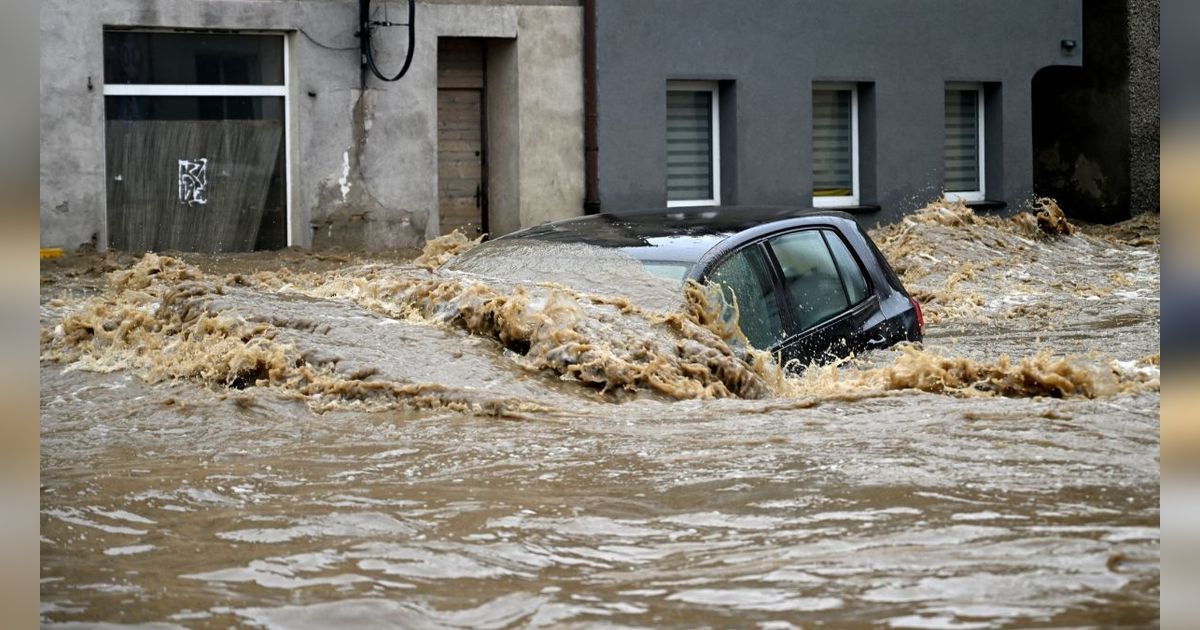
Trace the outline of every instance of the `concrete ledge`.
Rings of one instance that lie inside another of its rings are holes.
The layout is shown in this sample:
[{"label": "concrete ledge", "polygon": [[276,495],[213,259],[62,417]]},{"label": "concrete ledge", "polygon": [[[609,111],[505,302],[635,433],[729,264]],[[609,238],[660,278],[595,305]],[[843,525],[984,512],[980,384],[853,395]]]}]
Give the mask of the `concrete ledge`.
[{"label": "concrete ledge", "polygon": [[878,212],[882,210],[882,206],[875,204],[858,204],[860,205],[842,206],[822,208],[820,209],[831,210],[846,212],[852,214],[866,214]]},{"label": "concrete ledge", "polygon": [[1008,205],[1007,202],[999,200],[986,200],[972,202],[966,202],[965,205],[975,211],[996,211],[1005,209]]}]

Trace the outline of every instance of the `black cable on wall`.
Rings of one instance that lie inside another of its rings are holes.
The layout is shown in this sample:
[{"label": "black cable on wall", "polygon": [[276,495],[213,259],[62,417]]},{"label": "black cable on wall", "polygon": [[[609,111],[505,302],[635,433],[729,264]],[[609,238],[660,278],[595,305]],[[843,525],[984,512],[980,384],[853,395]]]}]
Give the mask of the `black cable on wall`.
[{"label": "black cable on wall", "polygon": [[[369,69],[379,80],[390,82],[396,81],[405,75],[411,65],[415,48],[415,0],[407,0],[408,8],[408,17],[406,23],[394,23],[387,20],[377,21],[371,21],[371,0],[359,0],[359,25],[360,47],[363,66]],[[402,26],[407,27],[408,33],[408,44],[404,63],[400,70],[393,76],[386,75],[379,67],[375,59],[371,44],[373,32],[376,28]]]}]

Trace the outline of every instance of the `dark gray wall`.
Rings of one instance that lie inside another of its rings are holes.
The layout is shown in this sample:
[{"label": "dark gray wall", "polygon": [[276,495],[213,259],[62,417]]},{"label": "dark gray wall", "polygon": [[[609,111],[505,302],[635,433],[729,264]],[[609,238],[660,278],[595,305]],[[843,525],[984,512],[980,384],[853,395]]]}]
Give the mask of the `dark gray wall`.
[{"label": "dark gray wall", "polygon": [[1035,163],[1035,193],[1056,198],[1071,216],[1094,221],[1109,222],[1127,219],[1134,213],[1158,210],[1158,0],[1084,0],[1084,38],[1090,42],[1082,68],[1048,68],[1037,74],[1033,83]]},{"label": "dark gray wall", "polygon": [[1128,216],[1129,196],[1129,120],[1126,0],[1084,0],[1084,38],[1092,43],[1085,52],[1083,68],[1048,68],[1040,72],[1033,80],[1035,179],[1035,193],[1056,198],[1070,216],[1092,220],[1114,220]]},{"label": "dark gray wall", "polygon": [[[602,210],[616,212],[665,204],[665,93],[667,80],[722,80],[722,203],[809,205],[811,201],[811,93],[814,80],[868,83],[862,91],[860,148],[862,203],[882,205],[882,211],[864,216],[866,220],[892,220],[939,196],[942,184],[944,87],[947,81],[988,82],[989,121],[1003,125],[988,136],[988,196],[1017,206],[1032,192],[1031,78],[1039,69],[1052,64],[1078,65],[1082,59],[1081,0],[860,0],[851,3],[832,0],[605,0],[598,2],[599,172]],[[1080,42],[1073,54],[1064,52],[1059,43],[1066,38]]]}]

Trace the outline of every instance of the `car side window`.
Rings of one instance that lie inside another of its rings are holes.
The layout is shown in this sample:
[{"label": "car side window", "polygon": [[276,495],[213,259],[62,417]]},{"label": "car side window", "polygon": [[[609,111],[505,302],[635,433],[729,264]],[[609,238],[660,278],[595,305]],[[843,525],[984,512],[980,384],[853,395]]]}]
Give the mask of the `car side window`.
[{"label": "car side window", "polygon": [[866,299],[868,293],[867,284],[861,267],[841,237],[831,231],[823,231],[825,237],[843,279],[848,296],[851,305],[856,305]]},{"label": "car side window", "polygon": [[781,269],[785,286],[796,312],[797,323],[801,331],[811,328],[846,310],[849,306],[848,297],[830,252],[819,230],[807,230],[784,235],[771,239],[769,243]]},{"label": "car side window", "polygon": [[733,296],[736,296],[739,312],[739,326],[753,347],[764,350],[768,349],[783,336],[783,323],[766,259],[759,247],[752,246],[734,254],[723,262],[709,276],[710,283],[720,283],[727,304],[733,305]]}]

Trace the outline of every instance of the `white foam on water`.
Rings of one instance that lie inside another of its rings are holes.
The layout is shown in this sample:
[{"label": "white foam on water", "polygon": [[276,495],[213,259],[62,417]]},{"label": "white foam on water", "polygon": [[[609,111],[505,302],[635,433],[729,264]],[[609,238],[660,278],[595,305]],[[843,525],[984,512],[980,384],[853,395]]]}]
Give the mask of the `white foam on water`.
[{"label": "white foam on water", "polygon": [[130,545],[132,546],[114,547],[108,548],[104,550],[104,555],[114,556],[133,555],[147,552],[155,549],[155,545]]},{"label": "white foam on water", "polygon": [[377,512],[358,512],[354,513],[333,513],[322,516],[301,519],[291,526],[282,528],[255,528],[218,532],[217,537],[226,540],[241,542],[266,543],[280,543],[302,538],[335,537],[347,538],[383,535],[410,535],[415,533],[415,529],[389,515]]},{"label": "white foam on water", "polygon": [[1010,514],[1003,514],[992,511],[979,511],[981,512],[959,513],[951,515],[951,519],[955,521],[1007,520],[1029,520],[1026,516]]},{"label": "white foam on water", "polygon": [[139,536],[146,534],[147,530],[136,529],[128,527],[107,525],[79,516],[80,512],[75,509],[53,509],[43,512],[46,514],[68,523],[96,529],[109,533],[116,534]]},{"label": "white foam on water", "polygon": [[92,507],[91,512],[116,520],[122,520],[142,524],[155,524],[156,522],[148,518],[122,510],[113,510],[109,511],[96,507]]},{"label": "white foam on water", "polygon": [[830,597],[796,597],[794,591],[778,589],[692,589],[677,592],[667,597],[667,601],[676,601],[712,607],[779,612],[786,611],[822,611],[840,608],[844,605],[843,599]]}]

